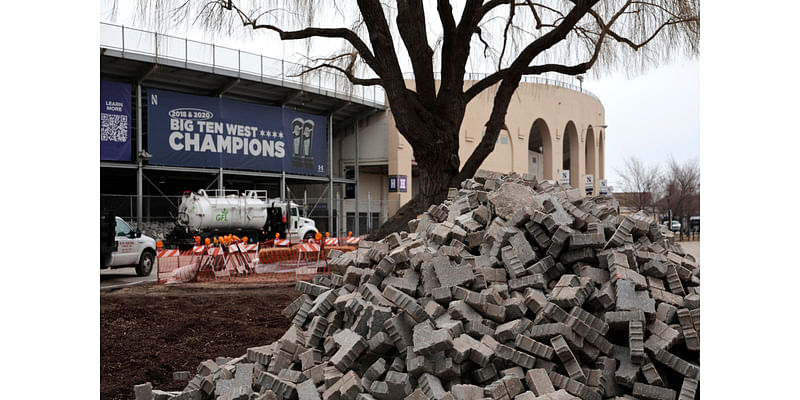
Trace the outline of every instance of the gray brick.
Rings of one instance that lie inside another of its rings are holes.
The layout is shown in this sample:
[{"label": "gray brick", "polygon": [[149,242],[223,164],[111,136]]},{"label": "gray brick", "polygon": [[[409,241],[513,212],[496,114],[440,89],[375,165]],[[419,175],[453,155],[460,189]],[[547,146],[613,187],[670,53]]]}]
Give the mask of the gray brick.
[{"label": "gray brick", "polygon": [[565,390],[569,393],[582,399],[591,400],[602,400],[602,396],[597,391],[576,380],[559,374],[554,372],[550,372],[549,376],[554,386]]},{"label": "gray brick", "polygon": [[665,365],[680,374],[688,378],[697,379],[699,376],[699,367],[684,360],[670,353],[666,349],[661,349],[653,354],[653,359]]},{"label": "gray brick", "polygon": [[555,389],[550,379],[547,371],[543,369],[530,369],[527,373],[525,379],[529,389],[538,396],[541,396],[546,394],[555,392]]},{"label": "gray brick", "polygon": [[524,319],[519,319],[499,325],[496,329],[495,335],[497,339],[504,342],[509,341],[513,341],[516,337],[520,336],[522,332],[526,331],[532,324],[530,320]]},{"label": "gray brick", "polygon": [[391,301],[396,305],[404,310],[418,323],[428,319],[429,317],[422,307],[417,303],[415,299],[411,297],[391,286],[387,286],[383,292],[383,296]]},{"label": "gray brick", "polygon": [[136,400],[151,400],[153,396],[152,389],[152,385],[150,382],[146,382],[146,383],[134,386],[134,392]]},{"label": "gray brick", "polygon": [[343,372],[346,371],[353,366],[353,364],[358,357],[367,347],[367,343],[365,339],[356,333],[348,329],[346,329],[334,335],[334,339],[340,346],[338,351],[330,358],[331,363],[339,370]]},{"label": "gray brick", "polygon": [[676,392],[673,390],[656,386],[649,385],[637,382],[633,386],[633,395],[647,400],[674,400],[676,396]]},{"label": "gray brick", "polygon": [[678,340],[679,336],[679,332],[658,320],[656,320],[652,323],[646,325],[646,330],[651,333],[645,341],[644,345],[646,349],[654,353],[662,349],[670,349]]},{"label": "gray brick", "polygon": [[317,400],[321,399],[316,387],[315,387],[313,382],[310,380],[306,380],[296,386],[297,393],[299,399]]},{"label": "gray brick", "polygon": [[548,360],[552,360],[554,353],[553,348],[528,337],[524,335],[518,335],[515,339],[515,346],[520,349],[541,358]]},{"label": "gray brick", "polygon": [[515,350],[510,347],[500,344],[498,344],[495,350],[495,353],[498,358],[511,362],[520,366],[524,368],[533,368],[536,360],[535,357],[529,355],[525,353],[521,352]]},{"label": "gray brick", "polygon": [[613,357],[620,363],[615,373],[615,382],[628,388],[632,388],[634,383],[637,379],[639,367],[633,363],[630,357],[630,350],[626,347],[614,345]]},{"label": "gray brick", "polygon": [[477,386],[468,384],[458,384],[451,387],[450,391],[456,400],[479,400],[483,398],[484,391],[482,387]]},{"label": "gray brick", "polygon": [[653,385],[660,386],[664,386],[664,382],[660,375],[658,371],[648,357],[645,354],[644,361],[641,366],[641,372],[648,384]]},{"label": "gray brick", "polygon": [[430,321],[425,321],[414,326],[413,331],[413,351],[414,353],[426,356],[447,350],[453,347],[453,339],[449,332],[443,329],[435,329],[433,325]]},{"label": "gray brick", "polygon": [[635,290],[633,282],[620,279],[616,281],[616,292],[617,310],[641,310],[646,313],[655,313],[655,301],[649,297],[647,292]]},{"label": "gray brick", "polygon": [[642,321],[629,321],[629,341],[630,357],[633,363],[638,364],[642,364],[644,360],[644,327]]},{"label": "gray brick", "polygon": [[563,336],[559,335],[550,340],[556,354],[571,378],[584,383],[586,378],[577,360],[565,340]]},{"label": "gray brick", "polygon": [[678,400],[691,400],[695,399],[696,393],[698,386],[698,381],[694,379],[688,378],[684,378],[679,395]]},{"label": "gray brick", "polygon": [[416,323],[410,317],[406,318],[407,313],[397,314],[397,317],[387,320],[384,325],[387,333],[388,333],[395,345],[400,352],[404,352],[408,346],[413,345],[412,330],[412,326]]}]

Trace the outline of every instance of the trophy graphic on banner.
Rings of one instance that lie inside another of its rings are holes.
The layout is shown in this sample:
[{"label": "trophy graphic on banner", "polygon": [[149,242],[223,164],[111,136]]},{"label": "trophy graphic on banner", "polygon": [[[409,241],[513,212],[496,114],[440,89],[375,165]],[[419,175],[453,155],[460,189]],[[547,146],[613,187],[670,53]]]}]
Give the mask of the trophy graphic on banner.
[{"label": "trophy graphic on banner", "polygon": [[293,142],[292,165],[296,167],[300,167],[310,169],[314,167],[314,161],[312,152],[313,146],[313,134],[315,123],[311,120],[305,120],[299,117],[292,120],[292,138]]}]

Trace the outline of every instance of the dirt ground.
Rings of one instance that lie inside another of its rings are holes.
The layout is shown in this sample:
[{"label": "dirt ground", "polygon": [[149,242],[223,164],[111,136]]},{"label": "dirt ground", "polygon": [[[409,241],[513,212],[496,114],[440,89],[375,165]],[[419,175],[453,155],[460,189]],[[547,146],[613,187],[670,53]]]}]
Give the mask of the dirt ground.
[{"label": "dirt ground", "polygon": [[133,386],[149,381],[158,390],[182,390],[187,382],[172,382],[172,372],[186,370],[194,374],[200,362],[221,356],[236,357],[245,354],[248,347],[264,345],[275,341],[288,329],[290,322],[279,313],[300,294],[292,285],[234,284],[199,284],[159,285],[152,284],[100,292],[100,399],[134,399]]}]

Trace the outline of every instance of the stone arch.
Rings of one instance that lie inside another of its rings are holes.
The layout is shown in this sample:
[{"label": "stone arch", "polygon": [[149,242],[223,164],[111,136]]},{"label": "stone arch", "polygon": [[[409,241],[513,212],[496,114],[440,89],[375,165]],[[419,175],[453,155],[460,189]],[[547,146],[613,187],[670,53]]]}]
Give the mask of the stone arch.
[{"label": "stone arch", "polygon": [[[586,167],[585,168],[587,175],[591,174],[595,180],[599,179],[597,171],[597,150],[595,134],[591,124],[587,129],[585,152]],[[597,183],[595,183],[594,187],[597,188]],[[594,192],[597,192],[596,188]]]},{"label": "stone arch", "polygon": [[579,188],[581,180],[580,161],[580,138],[576,127],[573,121],[568,121],[565,127],[562,142],[562,170],[570,170],[570,185],[574,188]]},{"label": "stone arch", "polygon": [[553,170],[553,149],[552,140],[549,127],[542,118],[538,118],[534,122],[531,127],[529,134],[528,149],[528,172],[534,175],[539,179],[545,179],[550,180],[555,179],[555,174]]}]

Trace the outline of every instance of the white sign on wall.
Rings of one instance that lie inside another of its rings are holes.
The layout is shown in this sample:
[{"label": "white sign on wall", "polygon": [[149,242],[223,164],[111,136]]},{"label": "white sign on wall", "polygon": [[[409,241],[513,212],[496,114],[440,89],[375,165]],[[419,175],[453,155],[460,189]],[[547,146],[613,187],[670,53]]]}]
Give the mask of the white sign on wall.
[{"label": "white sign on wall", "polygon": [[608,190],[607,179],[601,179],[600,182],[600,195],[606,195],[608,194]]},{"label": "white sign on wall", "polygon": [[586,174],[585,177],[585,189],[587,194],[591,194],[593,192],[594,182],[593,174]]},{"label": "white sign on wall", "polygon": [[562,170],[560,174],[560,183],[566,185],[570,183],[570,171],[568,170]]}]

